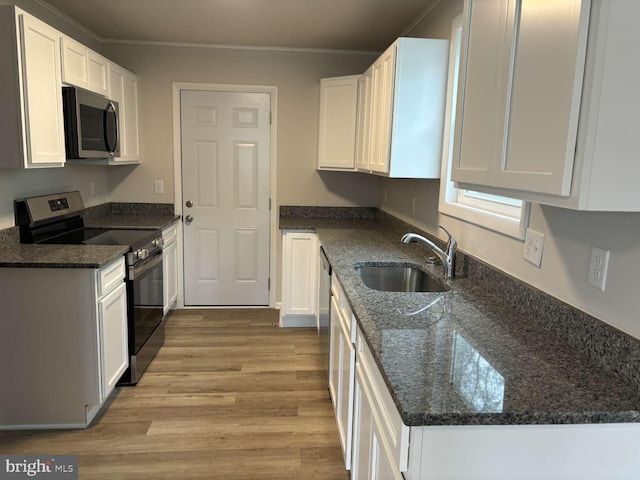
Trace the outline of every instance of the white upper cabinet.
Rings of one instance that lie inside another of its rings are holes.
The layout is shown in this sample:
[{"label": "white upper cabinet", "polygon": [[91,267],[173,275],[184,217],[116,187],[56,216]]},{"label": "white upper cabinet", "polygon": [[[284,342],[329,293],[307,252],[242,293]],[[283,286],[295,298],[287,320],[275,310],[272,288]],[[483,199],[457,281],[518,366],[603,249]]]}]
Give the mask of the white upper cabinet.
[{"label": "white upper cabinet", "polygon": [[360,76],[358,83],[357,133],[356,138],[356,169],[362,171],[368,171],[369,169],[371,146],[371,136],[370,134],[372,118],[372,96],[373,74],[373,66]]},{"label": "white upper cabinet", "polygon": [[640,19],[640,4],[636,2],[573,0],[553,2],[490,0],[465,0],[461,80],[459,87],[452,179],[466,188],[574,209],[609,211],[640,211],[640,191],[637,187],[640,170],[637,154],[640,149],[640,138],[634,130],[640,105],[640,63],[628,60],[637,57],[635,50],[640,42],[640,33],[636,27]]},{"label": "white upper cabinet", "polygon": [[66,36],[62,38],[62,79],[63,83],[80,87],[102,95],[108,96],[107,69],[108,60],[81,44]]},{"label": "white upper cabinet", "polygon": [[109,160],[109,164],[132,164],[139,163],[140,159],[140,150],[138,120],[138,91],[137,87],[138,81],[136,75],[110,62],[108,64],[108,72],[109,98],[119,103],[119,125],[120,147],[120,156]]},{"label": "white upper cabinet", "polygon": [[360,75],[328,78],[321,79],[320,86],[320,110],[318,154],[318,170],[355,170],[356,129],[358,98],[358,82]]},{"label": "white upper cabinet", "polygon": [[0,132],[0,143],[2,147],[0,166],[18,168],[39,168],[64,166],[65,160],[65,149],[61,86],[60,40],[61,34],[39,20],[12,6],[0,6],[0,56],[3,60],[3,67],[0,71],[0,102],[3,106],[2,125]]},{"label": "white upper cabinet", "polygon": [[448,41],[417,38],[398,38],[376,61],[364,75],[360,85],[361,95],[357,141],[357,165],[359,170],[391,177],[408,178],[439,178],[441,159],[446,89],[448,52]]}]

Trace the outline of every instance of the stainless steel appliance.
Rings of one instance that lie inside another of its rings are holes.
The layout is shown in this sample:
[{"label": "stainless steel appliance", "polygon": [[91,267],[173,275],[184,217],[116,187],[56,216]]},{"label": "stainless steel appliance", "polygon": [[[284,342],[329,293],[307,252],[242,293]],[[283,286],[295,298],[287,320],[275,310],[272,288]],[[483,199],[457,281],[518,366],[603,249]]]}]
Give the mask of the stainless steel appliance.
[{"label": "stainless steel appliance", "polygon": [[105,158],[119,155],[119,115],[118,104],[101,95],[76,87],[62,87],[66,157],[70,159]]},{"label": "stainless steel appliance", "polygon": [[330,345],[331,297],[331,279],[332,269],[322,246],[319,254],[320,260],[318,311],[316,315],[316,320],[319,337],[321,355],[323,370],[326,376],[327,385],[328,385]]},{"label": "stainless steel appliance", "polygon": [[128,334],[130,363],[128,369],[119,382],[120,385],[135,385],[142,375],[164,341],[163,294],[162,235],[161,230],[99,229],[85,228],[83,217],[84,207],[79,191],[21,199],[15,202],[16,223],[20,230],[20,239],[21,243],[56,244],[126,245],[130,248],[125,257],[127,269]]}]

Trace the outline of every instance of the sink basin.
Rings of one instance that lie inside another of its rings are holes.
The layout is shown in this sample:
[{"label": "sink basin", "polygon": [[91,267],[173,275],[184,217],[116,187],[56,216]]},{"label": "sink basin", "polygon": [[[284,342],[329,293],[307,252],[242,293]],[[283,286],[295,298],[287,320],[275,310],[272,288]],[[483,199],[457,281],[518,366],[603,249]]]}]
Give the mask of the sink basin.
[{"label": "sink basin", "polygon": [[416,267],[406,266],[367,266],[356,266],[356,270],[366,286],[372,289],[380,291],[399,292],[443,292],[449,290],[446,286]]}]

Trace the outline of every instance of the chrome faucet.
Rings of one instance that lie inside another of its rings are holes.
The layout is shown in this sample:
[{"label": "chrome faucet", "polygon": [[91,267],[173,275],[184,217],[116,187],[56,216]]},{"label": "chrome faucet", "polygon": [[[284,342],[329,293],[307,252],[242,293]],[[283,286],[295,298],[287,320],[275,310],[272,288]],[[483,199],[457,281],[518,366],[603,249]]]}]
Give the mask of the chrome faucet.
[{"label": "chrome faucet", "polygon": [[424,237],[414,233],[407,233],[402,238],[402,243],[407,244],[413,241],[421,241],[434,251],[444,265],[444,275],[449,278],[454,276],[454,265],[457,243],[454,237],[441,225],[438,226],[448,235],[448,242],[446,248],[446,252],[441,249],[431,241]]}]

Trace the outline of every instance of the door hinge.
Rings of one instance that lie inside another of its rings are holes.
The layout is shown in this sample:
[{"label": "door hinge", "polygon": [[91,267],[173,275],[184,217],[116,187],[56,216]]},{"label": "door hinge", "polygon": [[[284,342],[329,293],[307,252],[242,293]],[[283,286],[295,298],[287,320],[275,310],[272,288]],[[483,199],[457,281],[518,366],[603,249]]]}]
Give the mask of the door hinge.
[{"label": "door hinge", "polygon": [[272,208],[272,203],[271,198],[269,198],[268,205],[269,210],[273,209]]},{"label": "door hinge", "polygon": [[271,284],[271,280],[269,277],[268,282],[268,291],[270,291]]},{"label": "door hinge", "polygon": [[270,110],[269,115],[269,123],[271,126],[272,122],[272,113]]}]

